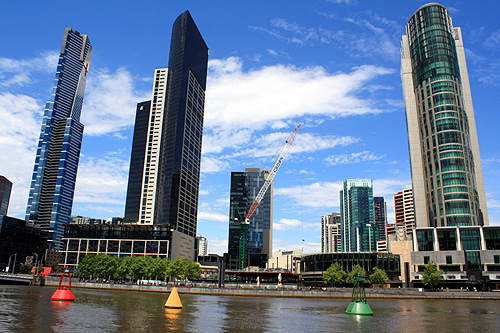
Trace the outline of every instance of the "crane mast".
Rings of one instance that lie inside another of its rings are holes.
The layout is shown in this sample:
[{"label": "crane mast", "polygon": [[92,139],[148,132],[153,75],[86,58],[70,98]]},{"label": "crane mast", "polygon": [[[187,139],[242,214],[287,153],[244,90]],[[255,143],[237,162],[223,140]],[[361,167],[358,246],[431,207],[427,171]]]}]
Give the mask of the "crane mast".
[{"label": "crane mast", "polygon": [[292,145],[298,131],[300,127],[300,123],[295,130],[290,136],[282,150],[273,168],[269,174],[266,180],[261,188],[248,212],[244,223],[249,224],[249,220],[253,214],[256,210],[268,189],[285,158]]}]

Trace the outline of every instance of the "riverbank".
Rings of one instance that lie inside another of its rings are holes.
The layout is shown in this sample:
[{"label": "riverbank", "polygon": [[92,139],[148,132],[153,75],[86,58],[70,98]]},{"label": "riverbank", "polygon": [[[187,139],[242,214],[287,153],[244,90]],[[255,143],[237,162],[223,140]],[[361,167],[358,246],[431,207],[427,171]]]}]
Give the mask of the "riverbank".
[{"label": "riverbank", "polygon": [[[328,288],[327,290],[317,289],[298,289],[296,286],[279,288],[274,285],[262,286],[258,287],[254,285],[229,285],[224,288],[217,288],[213,285],[206,284],[201,286],[197,284],[192,286],[177,286],[178,293],[183,293],[213,295],[236,296],[288,297],[336,298],[350,298],[352,293],[352,288]],[[500,292],[468,292],[457,290],[448,290],[438,292],[424,291],[412,288],[366,288],[366,296],[373,299],[404,298],[443,299],[475,299],[500,300]],[[72,281],[72,288],[84,288],[114,290],[125,290],[147,292],[167,293],[171,291],[173,287],[172,285],[125,284],[82,282]],[[46,278],[45,282],[45,286],[58,286],[60,280],[56,278]]]}]

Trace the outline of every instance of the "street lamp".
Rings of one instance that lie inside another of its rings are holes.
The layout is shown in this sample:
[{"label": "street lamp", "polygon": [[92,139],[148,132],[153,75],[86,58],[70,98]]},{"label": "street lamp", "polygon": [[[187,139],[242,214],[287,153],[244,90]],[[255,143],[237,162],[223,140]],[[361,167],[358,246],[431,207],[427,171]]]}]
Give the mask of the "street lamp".
[{"label": "street lamp", "polygon": [[15,265],[17,257],[17,253],[14,254],[9,257],[9,261],[7,273],[8,273],[10,266],[10,262],[12,257],[14,256],[14,264],[13,268],[12,273],[14,273]]},{"label": "street lamp", "polygon": [[38,264],[38,254],[36,253],[32,253],[36,256],[35,265],[34,275],[37,275],[37,271],[39,270],[37,270]]}]

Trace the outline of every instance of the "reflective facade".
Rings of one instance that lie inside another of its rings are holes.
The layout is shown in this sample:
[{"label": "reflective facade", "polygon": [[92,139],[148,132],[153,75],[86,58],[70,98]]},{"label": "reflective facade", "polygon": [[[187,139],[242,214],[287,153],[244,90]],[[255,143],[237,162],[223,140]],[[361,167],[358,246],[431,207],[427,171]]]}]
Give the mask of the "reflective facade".
[{"label": "reflective facade", "polygon": [[475,121],[462,37],[460,28],[453,27],[450,15],[444,6],[433,3],[422,7],[413,14],[406,26],[406,35],[402,36],[401,53],[402,57],[401,70],[408,134],[416,224],[418,227],[482,225],[488,223],[486,203]]},{"label": "reflective facade", "polygon": [[137,222],[139,219],[139,215],[143,180],[144,158],[147,144],[148,128],[151,110],[151,101],[145,101],[137,104],[134,132],[131,155],[127,192],[126,204],[125,209],[124,222]]},{"label": "reflective facade", "polygon": [[50,232],[49,241],[53,249],[59,249],[65,226],[70,220],[83,132],[83,126],[80,122],[80,118],[88,71],[92,47],[87,35],[82,35],[70,28],[66,28],[59,58],[54,85],[51,98],[46,104],[35,161],[26,214],[26,220],[31,223],[40,225],[42,230]]},{"label": "reflective facade", "polygon": [[0,176],[0,216],[5,215],[7,214],[12,186],[12,182],[9,181],[6,177],[2,176]]},{"label": "reflective facade", "polygon": [[377,252],[377,246],[378,234],[374,223],[373,202],[373,189],[372,180],[347,180],[343,182],[343,187],[340,191],[341,236],[341,252]]},{"label": "reflective facade", "polygon": [[187,10],[177,18],[173,25],[168,69],[166,98],[161,141],[158,182],[155,207],[155,223],[168,225],[173,229],[194,239],[197,231],[197,221],[199,186],[201,152],[208,57],[208,49],[190,14]]},{"label": "reflective facade", "polygon": [[[264,268],[268,260],[272,254],[273,198],[273,182],[271,184],[261,201],[257,209],[250,219],[250,223],[248,226],[247,246],[248,266],[256,266]],[[237,207],[243,219],[245,218],[247,213],[266,179],[270,171],[257,168],[246,168],[244,172],[231,172],[231,179],[230,206],[230,215],[231,221],[234,221],[234,211],[233,206]],[[239,224],[230,224],[229,229],[228,252],[230,258],[229,269],[236,269],[240,250],[240,234],[242,230]]]},{"label": "reflective facade", "polygon": [[377,228],[378,232],[378,240],[386,240],[387,213],[386,203],[383,197],[373,197],[374,209],[374,222]]}]

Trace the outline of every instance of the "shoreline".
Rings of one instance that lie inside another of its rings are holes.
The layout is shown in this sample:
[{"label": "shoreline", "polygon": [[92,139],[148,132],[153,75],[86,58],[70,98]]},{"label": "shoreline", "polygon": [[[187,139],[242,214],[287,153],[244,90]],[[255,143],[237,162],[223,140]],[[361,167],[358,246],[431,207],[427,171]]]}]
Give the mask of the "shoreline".
[{"label": "shoreline", "polygon": [[[342,298],[346,299],[351,298],[352,292],[352,288],[331,288],[325,291],[320,289],[306,290],[301,290],[285,288],[279,288],[275,286],[266,286],[267,290],[250,285],[230,285],[225,288],[208,287],[197,287],[175,286],[180,294],[192,294],[226,296],[279,297],[318,298]],[[389,299],[394,298],[405,299],[460,299],[483,300],[500,300],[500,292],[469,292],[457,290],[439,291],[434,292],[428,291],[419,291],[419,289],[409,288],[366,288],[366,295],[368,299]],[[169,293],[173,289],[173,285],[144,285],[128,284],[100,283],[80,282],[72,281],[72,288],[98,289],[111,290],[123,290],[145,292]],[[45,286],[57,287],[59,283],[59,279],[45,279]]]}]

